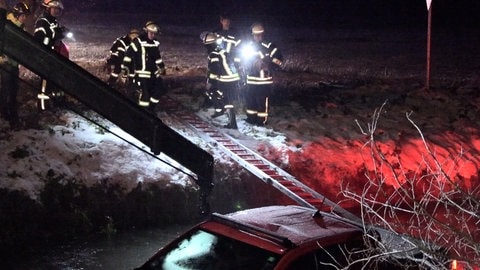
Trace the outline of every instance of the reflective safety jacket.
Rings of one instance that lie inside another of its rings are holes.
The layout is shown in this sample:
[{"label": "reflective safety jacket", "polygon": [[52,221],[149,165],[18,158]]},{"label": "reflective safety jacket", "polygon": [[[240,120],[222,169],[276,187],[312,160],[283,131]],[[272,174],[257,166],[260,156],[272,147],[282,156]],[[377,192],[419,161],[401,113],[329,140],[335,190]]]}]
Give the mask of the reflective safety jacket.
[{"label": "reflective safety jacket", "polygon": [[240,80],[240,76],[236,69],[233,61],[225,50],[217,47],[216,49],[211,52],[208,56],[208,79],[211,83],[212,81],[226,82],[235,82]]},{"label": "reflective safety jacket", "polygon": [[241,40],[237,38],[237,36],[234,31],[230,30],[217,29],[212,32],[222,37],[222,47],[226,52],[227,53],[235,53],[235,49],[238,47],[241,42]]},{"label": "reflective safety jacket", "polygon": [[53,48],[55,42],[63,39],[65,34],[64,28],[59,25],[56,18],[52,16],[48,13],[44,12],[37,20],[35,24],[34,39],[51,48]]},{"label": "reflective safety jacket", "polygon": [[123,61],[127,49],[131,42],[130,38],[126,35],[116,39],[113,43],[110,49],[110,56],[108,60],[107,59],[107,64],[112,65],[121,65]]},{"label": "reflective safety jacket", "polygon": [[134,72],[138,78],[150,78],[159,77],[165,70],[165,65],[162,59],[160,52],[159,46],[160,44],[158,40],[154,39],[152,40],[148,39],[147,35],[148,34],[144,33],[132,41],[126,52],[126,54],[123,60],[123,67],[128,69],[129,73]]},{"label": "reflective safety jacket", "polygon": [[261,42],[259,43],[251,41],[246,45],[250,47],[249,55],[242,59],[242,64],[246,70],[247,76],[247,84],[254,84],[258,85],[265,84],[273,84],[272,70],[273,68],[282,66],[283,57],[281,53],[273,43]]}]

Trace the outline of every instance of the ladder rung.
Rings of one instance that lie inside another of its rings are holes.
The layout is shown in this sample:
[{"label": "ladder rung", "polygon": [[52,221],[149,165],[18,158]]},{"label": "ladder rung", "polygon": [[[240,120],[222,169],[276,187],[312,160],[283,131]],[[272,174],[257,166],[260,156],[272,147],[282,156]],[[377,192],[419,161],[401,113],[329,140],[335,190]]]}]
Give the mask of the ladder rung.
[{"label": "ladder rung", "polygon": [[312,194],[307,192],[300,192],[296,194],[305,199],[312,199],[314,198]]},{"label": "ladder rung", "polygon": [[278,183],[284,186],[290,186],[294,185],[291,181],[285,180],[278,180]]},{"label": "ladder rung", "polygon": [[324,202],[324,200],[323,199],[313,198],[311,199],[310,199],[305,200],[309,203],[313,205],[318,204],[323,204]]},{"label": "ladder rung", "polygon": [[294,186],[288,186],[287,188],[292,191],[297,192],[302,191],[304,190],[300,187]]}]

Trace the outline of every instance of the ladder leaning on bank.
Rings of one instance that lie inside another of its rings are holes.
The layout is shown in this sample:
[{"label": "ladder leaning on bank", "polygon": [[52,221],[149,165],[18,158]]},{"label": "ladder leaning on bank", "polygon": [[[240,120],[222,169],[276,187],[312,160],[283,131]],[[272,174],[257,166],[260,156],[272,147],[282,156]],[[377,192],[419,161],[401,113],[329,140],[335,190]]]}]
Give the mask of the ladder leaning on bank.
[{"label": "ladder leaning on bank", "polygon": [[285,171],[255,152],[240,143],[230,136],[226,134],[194,113],[188,110],[181,104],[177,101],[166,95],[159,101],[170,117],[176,118],[199,132],[199,136],[207,142],[211,142],[219,147],[235,161],[249,171],[259,179],[277,189],[300,205],[314,209],[333,213],[352,220],[357,220],[358,217],[309,187]]}]

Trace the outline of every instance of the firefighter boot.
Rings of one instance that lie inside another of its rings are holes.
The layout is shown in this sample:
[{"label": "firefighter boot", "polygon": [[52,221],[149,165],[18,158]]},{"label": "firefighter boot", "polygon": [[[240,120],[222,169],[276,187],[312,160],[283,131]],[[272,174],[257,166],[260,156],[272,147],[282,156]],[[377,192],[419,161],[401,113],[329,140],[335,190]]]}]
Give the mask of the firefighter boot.
[{"label": "firefighter boot", "polygon": [[256,117],[257,119],[256,115],[250,114],[247,113],[247,115],[246,122],[250,124],[255,125],[256,123]]},{"label": "firefighter boot", "polygon": [[234,109],[229,109],[227,113],[228,119],[229,119],[229,123],[224,127],[228,128],[233,129],[238,129],[237,123],[236,121],[236,117]]}]

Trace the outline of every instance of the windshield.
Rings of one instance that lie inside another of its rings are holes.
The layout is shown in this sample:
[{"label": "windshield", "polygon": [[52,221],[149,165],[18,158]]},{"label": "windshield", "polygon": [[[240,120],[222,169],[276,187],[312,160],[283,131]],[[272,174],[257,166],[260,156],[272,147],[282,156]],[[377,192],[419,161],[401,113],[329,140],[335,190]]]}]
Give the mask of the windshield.
[{"label": "windshield", "polygon": [[205,231],[199,230],[182,240],[170,250],[163,251],[161,256],[155,258],[147,264],[145,269],[183,270],[190,269],[200,269],[204,270],[215,269],[262,269],[267,270],[273,268],[279,258],[279,255],[239,241]]}]

